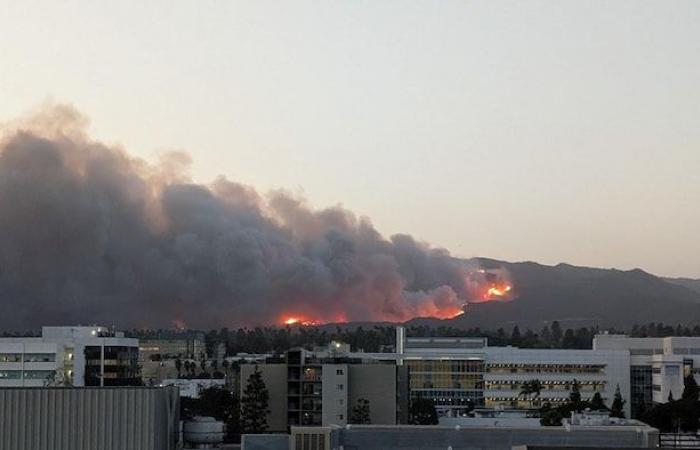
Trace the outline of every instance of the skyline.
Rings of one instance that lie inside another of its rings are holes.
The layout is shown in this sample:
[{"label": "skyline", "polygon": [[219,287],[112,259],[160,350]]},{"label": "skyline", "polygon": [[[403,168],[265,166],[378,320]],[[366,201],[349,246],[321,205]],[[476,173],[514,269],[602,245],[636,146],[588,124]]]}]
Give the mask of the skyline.
[{"label": "skyline", "polygon": [[515,2],[444,2],[440,4],[347,2],[332,6],[307,1],[285,6],[262,2],[209,3],[207,8],[164,2],[92,6],[83,1],[57,5],[30,2],[10,4],[0,21],[0,121],[9,121],[50,99],[73,104],[91,118],[91,135],[153,162],[162,151],[184,150],[191,155],[193,180],[209,183],[221,174],[264,192],[280,188],[303,194],[316,209],[338,204],[370,219],[383,237],[404,232],[463,257],[481,256],[512,261],[528,260],[625,269],[638,267],[658,275],[700,278],[700,241],[694,235],[700,224],[699,130],[700,95],[694,81],[700,77],[700,31],[694,25],[700,17],[700,7],[691,2],[616,2],[587,7],[573,2],[537,2],[526,7]]}]

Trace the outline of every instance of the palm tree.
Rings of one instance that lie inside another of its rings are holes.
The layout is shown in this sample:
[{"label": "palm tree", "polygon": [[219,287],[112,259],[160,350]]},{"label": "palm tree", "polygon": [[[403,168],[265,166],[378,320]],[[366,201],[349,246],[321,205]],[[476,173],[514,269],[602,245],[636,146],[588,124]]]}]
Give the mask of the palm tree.
[{"label": "palm tree", "polygon": [[522,385],[522,388],[518,396],[522,396],[530,400],[531,409],[534,409],[534,405],[535,401],[539,399],[542,387],[541,381],[535,379],[524,382]]}]

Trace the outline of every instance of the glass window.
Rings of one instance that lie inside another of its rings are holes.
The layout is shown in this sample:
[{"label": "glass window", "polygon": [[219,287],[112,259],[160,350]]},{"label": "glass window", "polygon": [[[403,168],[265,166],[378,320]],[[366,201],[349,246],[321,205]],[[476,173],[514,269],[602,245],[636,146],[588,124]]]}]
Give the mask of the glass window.
[{"label": "glass window", "polygon": [[0,362],[21,362],[21,354],[17,353],[0,353]]},{"label": "glass window", "polygon": [[24,355],[24,362],[55,362],[55,354],[51,353],[29,353]]},{"label": "glass window", "polygon": [[24,378],[27,379],[41,379],[43,380],[48,378],[52,376],[56,372],[49,370],[29,370],[24,372]]},{"label": "glass window", "polygon": [[20,379],[21,377],[21,371],[19,370],[0,370],[0,379]]}]

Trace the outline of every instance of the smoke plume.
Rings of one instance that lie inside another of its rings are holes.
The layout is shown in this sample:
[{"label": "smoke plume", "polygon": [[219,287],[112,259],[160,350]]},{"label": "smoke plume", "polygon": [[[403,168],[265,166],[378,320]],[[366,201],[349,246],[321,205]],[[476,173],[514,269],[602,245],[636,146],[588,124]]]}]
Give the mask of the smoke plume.
[{"label": "smoke plume", "polygon": [[464,264],[452,258],[446,250],[433,248],[407,235],[381,236],[367,218],[360,218],[342,207],[312,209],[304,200],[281,191],[263,195],[252,188],[221,177],[208,185],[193,183],[187,174],[190,157],[183,153],[170,153],[154,164],[131,156],[123,149],[94,141],[87,133],[87,119],[68,106],[50,106],[26,121],[3,125],[0,150],[0,328],[15,329],[50,324],[98,323],[121,326],[168,326],[179,320],[190,326],[230,326],[279,323],[285,315],[295,314],[319,321],[380,320],[402,321],[417,316],[454,316],[469,295]]}]

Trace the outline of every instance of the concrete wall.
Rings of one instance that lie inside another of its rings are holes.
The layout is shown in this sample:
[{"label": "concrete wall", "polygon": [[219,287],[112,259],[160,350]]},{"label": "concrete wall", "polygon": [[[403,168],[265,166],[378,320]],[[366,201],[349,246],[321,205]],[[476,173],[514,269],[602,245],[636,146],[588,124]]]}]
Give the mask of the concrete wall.
[{"label": "concrete wall", "polygon": [[323,364],[322,369],[322,426],[337,425],[342,426],[347,424],[353,406],[348,404],[348,366],[344,364]]},{"label": "concrete wall", "polygon": [[[268,431],[273,432],[287,432],[287,364],[259,364],[257,366],[261,373],[264,382],[269,392],[269,406],[270,412],[267,417]],[[254,372],[256,364],[244,364],[240,366],[240,392],[241,398],[246,387],[249,376]]]},{"label": "concrete wall", "polygon": [[367,398],[370,402],[371,424],[390,425],[396,423],[397,407],[397,382],[396,366],[387,364],[353,364],[348,366],[348,414],[351,414],[353,406],[357,404],[358,398]]},{"label": "concrete wall", "polygon": [[98,388],[0,388],[0,450],[143,450],[175,450],[177,445],[179,417],[179,394],[177,388],[102,387]]}]

